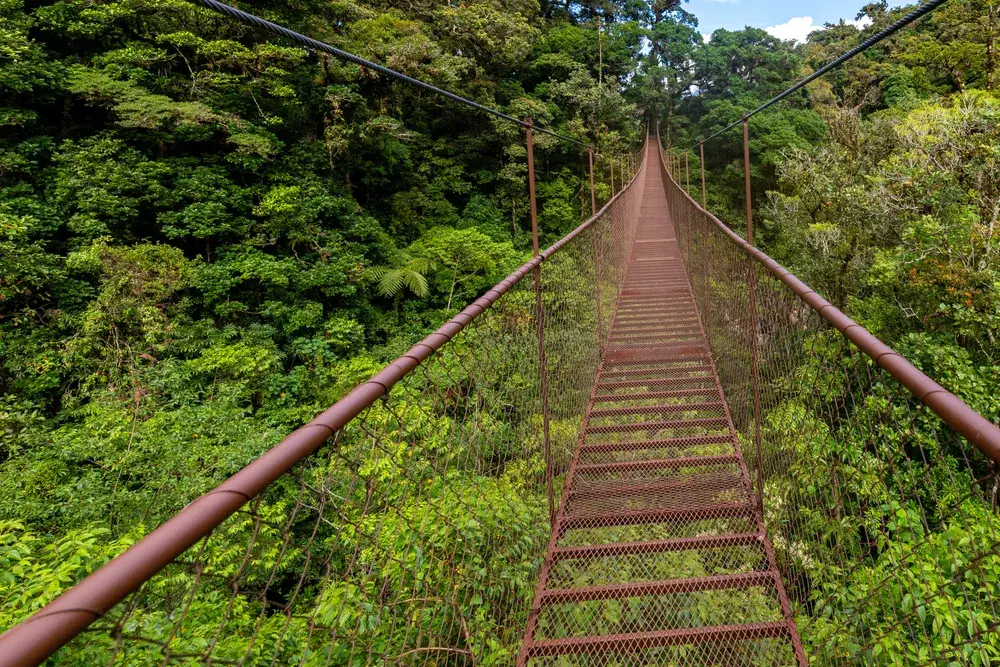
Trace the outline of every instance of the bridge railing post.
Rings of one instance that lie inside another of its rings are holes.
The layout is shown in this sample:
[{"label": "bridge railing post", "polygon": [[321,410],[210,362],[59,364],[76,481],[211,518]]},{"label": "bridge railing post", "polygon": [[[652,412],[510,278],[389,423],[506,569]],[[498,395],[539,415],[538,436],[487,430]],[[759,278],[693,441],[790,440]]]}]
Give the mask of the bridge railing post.
[{"label": "bridge railing post", "polygon": [[701,184],[702,204],[702,208],[707,211],[707,200],[706,177],[705,168],[704,145],[704,138],[699,138],[700,162]]},{"label": "bridge railing post", "polygon": [[[544,325],[541,274],[543,268],[539,263],[533,271],[536,308],[536,330],[538,342],[538,352],[540,379],[540,395],[542,414],[544,451],[546,474],[546,486],[551,524],[555,522],[554,477],[554,467],[552,459],[550,433],[548,401],[548,373],[544,337]],[[525,119],[530,216],[532,231],[533,256],[538,258],[540,251],[535,177],[532,120],[529,116]]]},{"label": "bridge railing post", "polygon": [[[706,336],[709,346],[709,351],[711,355],[711,269],[710,222],[706,216],[702,215],[704,231],[705,263],[705,309],[704,324]],[[704,153],[704,139],[699,139],[700,162],[702,201],[702,208],[707,211],[706,179]]]},{"label": "bridge railing post", "polygon": [[[601,283],[599,242],[600,226],[596,221],[591,228],[593,251],[596,321],[596,328],[599,356],[603,355],[604,334],[603,329],[603,318],[601,302]],[[597,210],[596,203],[594,168],[594,155],[593,148],[588,148],[589,178],[592,216],[596,215]]]},{"label": "bridge railing post", "polygon": [[609,152],[608,157],[608,164],[611,168],[611,196],[614,197],[615,195],[615,156]]},{"label": "bridge railing post", "polygon": [[688,156],[690,151],[685,150],[684,157],[684,161],[685,175],[686,185],[685,187],[686,191],[690,192],[690,173]]},{"label": "bridge railing post", "polygon": [[596,213],[596,196],[594,172],[594,153],[593,148],[588,148],[588,157],[589,179],[592,216]]},{"label": "bridge railing post", "polygon": [[[761,447],[761,408],[759,386],[758,316],[757,307],[756,261],[748,254],[747,259],[749,266],[748,278],[749,306],[749,321],[753,414],[753,440],[756,453],[757,483],[757,500],[763,512],[763,465]],[[742,123],[743,138],[746,222],[747,222],[746,239],[750,246],[754,244],[749,139],[749,116],[744,115]]]}]

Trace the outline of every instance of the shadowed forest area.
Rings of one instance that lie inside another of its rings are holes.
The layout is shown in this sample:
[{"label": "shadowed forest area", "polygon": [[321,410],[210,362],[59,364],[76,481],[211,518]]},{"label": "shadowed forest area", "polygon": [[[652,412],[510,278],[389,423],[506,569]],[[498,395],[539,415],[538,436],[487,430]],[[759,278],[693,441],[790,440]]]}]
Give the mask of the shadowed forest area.
[{"label": "shadowed forest area", "polygon": [[[0,630],[19,622],[333,403],[532,257],[525,149],[521,128],[331,57],[317,55],[182,0],[0,0]],[[756,244],[989,420],[1000,414],[1000,91],[1000,1],[950,0],[943,8],[750,120]],[[597,207],[612,197],[609,158],[636,154],[652,124],[676,156],[907,13],[882,1],[862,8],[868,26],[828,25],[803,43],[782,42],[761,29],[718,30],[705,42],[685,4],[666,0],[251,1],[240,8],[438,86],[597,147]],[[540,545],[548,538],[543,494],[528,490],[544,465],[536,451],[474,486],[482,494],[454,501],[470,522],[441,529],[440,550],[456,542],[490,545],[466,571],[505,572],[502,592],[469,575],[469,602],[443,602],[442,625],[460,606],[474,628],[455,622],[448,631],[479,665],[510,663],[524,619],[500,608],[501,600],[531,598]],[[259,664],[364,664],[350,651],[311,648],[307,630],[259,612],[250,596],[225,612],[211,590],[194,602],[182,640],[197,651],[207,641],[199,626],[226,629],[225,654]],[[578,146],[535,134],[541,245],[561,239],[591,214],[586,151]],[[736,129],[705,144],[708,208],[738,232],[744,226],[742,140]],[[383,655],[402,655],[407,643],[391,610],[375,614],[363,606],[375,593],[346,582],[317,612],[329,625],[350,625]],[[914,527],[922,518],[868,492],[883,469],[869,465],[872,451],[829,452],[821,438],[807,444],[818,458],[835,453],[857,466],[856,502],[881,507],[868,520]],[[997,618],[929,613],[928,627],[946,646],[995,626]],[[867,664],[920,665],[928,657],[903,651],[907,638],[890,632]],[[51,665],[108,661],[110,643],[65,649]],[[780,545],[786,558],[821,583],[823,555]],[[930,541],[907,567],[948,569],[945,547]],[[436,590],[452,573],[430,569],[410,583],[414,596]],[[247,590],[277,556],[279,535],[242,582]],[[959,664],[989,665],[1000,661],[996,639]],[[995,506],[971,508],[985,534],[1000,529]],[[698,152],[688,152],[692,197],[701,201]],[[133,617],[148,635],[165,622],[161,611]],[[266,502],[276,510],[294,503],[294,489],[281,487]],[[919,589],[884,593],[904,607],[919,605]],[[219,548],[207,557],[223,571],[242,556]],[[360,468],[379,465],[358,441],[349,458]],[[495,382],[517,387],[513,352]],[[404,542],[380,546],[418,570]],[[825,482],[801,470],[801,485],[821,497]],[[158,646],[120,664],[159,664]],[[358,553],[349,531],[330,539],[345,554]],[[444,425],[419,420],[430,450]],[[989,592],[1000,586],[1000,565],[987,560]],[[773,410],[765,419],[776,433],[792,415]],[[821,623],[811,629],[825,642],[844,629]],[[863,598],[861,572],[842,594]],[[902,544],[889,541],[871,548],[889,555]]]}]

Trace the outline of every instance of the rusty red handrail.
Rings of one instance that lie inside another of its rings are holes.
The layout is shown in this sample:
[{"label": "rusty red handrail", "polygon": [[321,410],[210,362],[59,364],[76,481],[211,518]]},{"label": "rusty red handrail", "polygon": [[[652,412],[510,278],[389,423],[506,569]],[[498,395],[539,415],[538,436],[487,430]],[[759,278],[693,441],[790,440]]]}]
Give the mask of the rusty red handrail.
[{"label": "rusty red handrail", "polygon": [[791,289],[799,298],[848,339],[862,352],[910,391],[912,395],[925,405],[958,434],[965,438],[996,464],[1000,464],[1000,428],[971,408],[962,400],[918,369],[902,356],[854,321],[773,259],[754,246],[700,205],[670,175],[663,158],[663,148],[657,133],[661,163],[672,183],[694,207],[708,217],[730,240]]},{"label": "rusty red handrail", "polygon": [[224,521],[294,466],[308,457],[340,429],[389,392],[393,386],[460,332],[528,274],[595,223],[634,184],[644,161],[628,183],[597,212],[571,232],[522,266],[378,373],[214,489],[196,499],[151,533],[25,620],[0,635],[0,667],[27,667],[39,664],[97,620],[197,542],[207,536]]}]

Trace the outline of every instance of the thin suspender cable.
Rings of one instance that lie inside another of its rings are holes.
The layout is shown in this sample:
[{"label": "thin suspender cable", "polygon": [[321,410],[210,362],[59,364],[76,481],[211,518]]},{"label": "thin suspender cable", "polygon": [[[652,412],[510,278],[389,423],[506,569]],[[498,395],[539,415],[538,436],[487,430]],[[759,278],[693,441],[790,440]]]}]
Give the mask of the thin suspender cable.
[{"label": "thin suspender cable", "polygon": [[[930,13],[944,4],[948,0],[930,0],[924,4],[919,6],[892,24],[798,82],[737,120],[703,140],[706,142],[741,124],[744,117],[749,118],[768,108],[804,86],[890,36],[914,21]],[[699,147],[696,142],[690,149]]]},{"label": "thin suspender cable", "polygon": [[[419,80],[348,52],[311,38],[275,23],[215,0],[192,0],[197,4],[245,23],[268,31],[300,43],[313,50],[327,53],[339,58],[448,98],[452,100],[487,113],[527,129],[528,123],[500,111],[483,105],[456,94]],[[589,144],[535,125],[531,128],[536,132],[543,133],[565,141],[589,148]]]}]

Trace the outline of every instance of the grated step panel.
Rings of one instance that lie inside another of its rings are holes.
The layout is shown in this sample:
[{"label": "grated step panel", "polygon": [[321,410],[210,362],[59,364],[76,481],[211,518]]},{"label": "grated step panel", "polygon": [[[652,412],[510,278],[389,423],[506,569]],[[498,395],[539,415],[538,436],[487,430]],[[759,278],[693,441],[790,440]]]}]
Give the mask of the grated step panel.
[{"label": "grated step panel", "polygon": [[[533,643],[528,652],[533,667],[579,665],[619,665],[623,666],[658,665],[673,667],[700,667],[706,665],[724,665],[728,667],[789,667],[797,664],[789,642],[789,626],[782,622],[761,623],[652,631],[636,633],[541,641]],[[539,658],[559,658],[572,655],[574,660],[543,660]],[[579,660],[585,656],[596,659],[592,663]]]},{"label": "grated step panel", "polygon": [[676,399],[702,397],[717,397],[719,394],[718,390],[714,387],[699,389],[688,389],[661,391],[649,391],[642,393],[631,393],[599,395],[595,397],[595,403],[600,403],[672,399]]},{"label": "grated step panel", "polygon": [[[752,573],[747,578],[768,578],[772,581],[756,586],[731,587],[720,583],[720,588],[685,590],[685,585],[652,586],[649,594],[636,593],[619,599],[569,599],[565,604],[544,604],[538,617],[538,637],[541,641],[593,635],[633,634],[666,629],[689,629],[718,626],[735,617],[750,623],[779,623],[783,620],[773,584],[773,577]],[[640,590],[643,584],[627,586]]]}]

